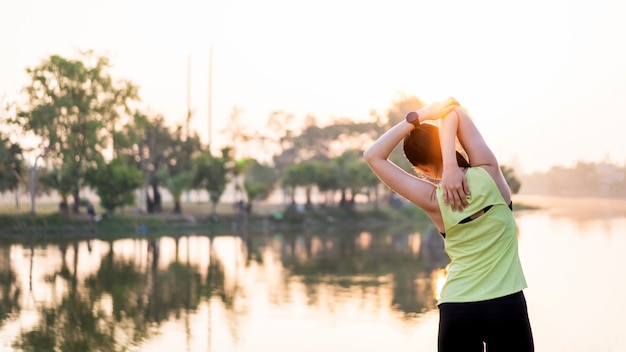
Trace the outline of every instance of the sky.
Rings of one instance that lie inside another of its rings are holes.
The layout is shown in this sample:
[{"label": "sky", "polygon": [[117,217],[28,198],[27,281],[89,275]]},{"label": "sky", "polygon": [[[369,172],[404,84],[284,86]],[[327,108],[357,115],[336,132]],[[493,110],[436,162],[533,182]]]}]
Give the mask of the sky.
[{"label": "sky", "polygon": [[[213,147],[228,143],[223,133],[232,112],[238,108],[240,120],[250,129],[263,129],[270,113],[281,110],[303,120],[308,115],[315,116],[321,126],[341,117],[360,122],[371,120],[371,110],[384,116],[394,102],[404,96],[416,96],[427,102],[454,96],[469,110],[481,132],[502,163],[516,167],[521,172],[547,171],[553,165],[569,167],[580,161],[626,164],[626,150],[624,101],[626,86],[626,2],[614,0],[529,0],[521,2],[481,0],[470,1],[370,0],[211,0],[207,1],[89,0],[3,0],[0,32],[0,99],[7,101],[20,100],[19,91],[29,82],[24,69],[36,66],[52,54],[76,59],[80,50],[89,50],[110,57],[114,79],[129,79],[139,86],[143,109],[151,113],[164,115],[171,124],[185,124],[188,94],[193,117],[190,125],[208,143],[210,129]],[[211,122],[209,128],[209,95]]]}]

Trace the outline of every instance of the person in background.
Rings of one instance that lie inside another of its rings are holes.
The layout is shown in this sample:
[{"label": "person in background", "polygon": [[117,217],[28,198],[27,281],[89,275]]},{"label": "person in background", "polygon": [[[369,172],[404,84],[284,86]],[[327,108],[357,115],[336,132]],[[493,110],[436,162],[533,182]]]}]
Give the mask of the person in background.
[{"label": "person in background", "polygon": [[[364,153],[364,157],[375,174],[390,189],[421,208],[427,214],[444,238],[446,252],[450,258],[446,279],[438,303],[439,313],[438,351],[442,352],[453,351],[525,352],[534,350],[533,336],[523,289],[527,286],[518,252],[517,227],[512,211],[511,193],[494,154],[488,146],[472,120],[455,99],[451,98],[430,105],[406,115],[406,119],[392,127],[376,140]],[[406,157],[420,177],[409,174],[389,160],[390,153],[402,142]],[[457,138],[468,159],[455,149]]]},{"label": "person in background", "polygon": [[96,215],[94,207],[92,203],[90,202],[88,202],[87,205],[87,213],[92,220],[93,220]]}]

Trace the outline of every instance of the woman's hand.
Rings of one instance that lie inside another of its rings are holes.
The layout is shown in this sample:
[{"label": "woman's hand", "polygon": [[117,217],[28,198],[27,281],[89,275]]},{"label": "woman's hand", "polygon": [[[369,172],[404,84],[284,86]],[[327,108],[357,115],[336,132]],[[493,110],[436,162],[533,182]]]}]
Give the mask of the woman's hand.
[{"label": "woman's hand", "polygon": [[420,117],[422,117],[422,121],[431,120],[436,120],[441,118],[445,116],[459,106],[459,103],[454,98],[450,97],[448,99],[432,103],[421,109],[417,112]]},{"label": "woman's hand", "polygon": [[470,194],[465,174],[462,169],[456,165],[452,165],[444,168],[440,185],[442,187],[444,204],[449,205],[453,211],[461,211],[468,206],[467,196]]}]

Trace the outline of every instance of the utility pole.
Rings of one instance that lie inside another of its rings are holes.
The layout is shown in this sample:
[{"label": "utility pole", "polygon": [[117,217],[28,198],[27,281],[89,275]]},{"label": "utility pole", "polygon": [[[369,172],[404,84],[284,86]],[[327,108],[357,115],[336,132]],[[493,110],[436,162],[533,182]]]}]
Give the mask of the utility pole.
[{"label": "utility pole", "polygon": [[213,50],[211,45],[209,51],[209,70],[208,93],[208,145],[210,150],[212,142],[212,62]]},{"label": "utility pole", "polygon": [[189,138],[190,134],[190,125],[191,113],[190,100],[191,78],[191,54],[188,54],[187,71],[187,110],[186,125],[186,129],[187,139]]}]

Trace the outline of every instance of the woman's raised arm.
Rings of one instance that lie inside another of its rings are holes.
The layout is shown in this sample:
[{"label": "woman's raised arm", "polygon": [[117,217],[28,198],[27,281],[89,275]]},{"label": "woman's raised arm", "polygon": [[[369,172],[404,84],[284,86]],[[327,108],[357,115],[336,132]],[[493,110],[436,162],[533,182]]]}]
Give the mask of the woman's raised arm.
[{"label": "woman's raised arm", "polygon": [[461,145],[466,152],[469,158],[469,162],[472,167],[482,167],[490,174],[496,183],[503,197],[507,203],[511,201],[511,196],[509,187],[500,169],[499,163],[495,155],[487,144],[477,127],[464,109],[456,106],[455,111],[458,121],[457,136]]},{"label": "woman's raised arm", "polygon": [[468,205],[467,197],[470,193],[468,184],[464,173],[458,165],[456,154],[456,139],[459,127],[459,117],[456,108],[441,119],[439,129],[440,143],[442,154],[442,163],[443,168],[441,185],[444,204],[450,206],[453,211],[458,210],[460,211]]},{"label": "woman's raised arm", "polygon": [[423,208],[431,208],[431,204],[428,199],[433,194],[434,186],[419,180],[403,170],[388,159],[391,153],[394,149],[403,139],[407,135],[414,129],[413,125],[404,120],[402,120],[377,139],[363,154],[365,159],[376,176],[389,188],[404,198]]},{"label": "woman's raised arm", "polygon": [[494,154],[485,141],[483,137],[474,123],[464,109],[456,106],[455,111],[458,118],[458,125],[457,136],[461,145],[466,152],[469,158],[470,165],[474,166],[493,167],[498,167],[498,161]]},{"label": "woman's raised arm", "polygon": [[[423,181],[403,170],[388,159],[394,148],[416,127],[405,120],[402,120],[377,139],[364,153],[364,157],[375,174],[385,185],[401,196],[417,205],[425,210],[438,210],[434,191],[435,187],[431,184]],[[455,108],[458,104],[453,98],[447,100],[433,103],[424,108],[420,109],[417,114],[420,122],[437,119],[444,114],[447,114]]]}]

